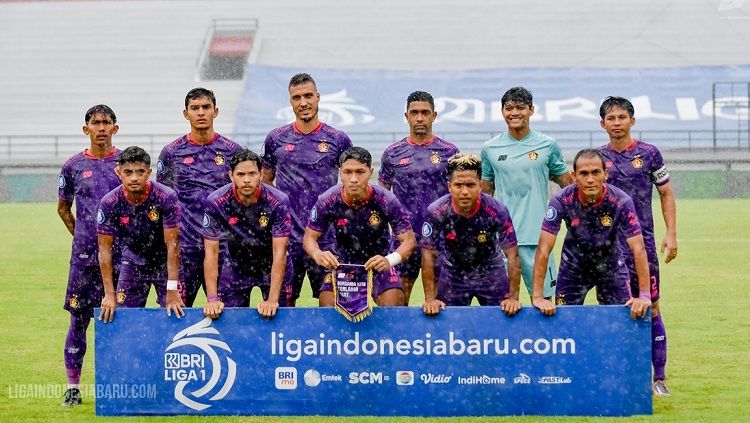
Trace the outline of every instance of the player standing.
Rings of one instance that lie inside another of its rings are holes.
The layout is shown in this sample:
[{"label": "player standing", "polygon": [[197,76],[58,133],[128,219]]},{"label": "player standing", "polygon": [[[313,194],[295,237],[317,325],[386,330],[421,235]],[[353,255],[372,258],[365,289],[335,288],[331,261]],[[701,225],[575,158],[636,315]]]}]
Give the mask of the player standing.
[{"label": "player standing", "polygon": [[181,269],[179,286],[183,300],[188,307],[193,305],[199,288],[203,285],[205,290],[203,262],[205,253],[202,234],[203,202],[210,193],[230,182],[228,175],[230,170],[229,161],[238,149],[239,145],[214,131],[213,122],[219,113],[214,92],[204,88],[195,88],[186,93],[183,117],[190,122],[191,132],[166,145],[162,150],[157,164],[157,181],[174,189],[177,194],[182,211],[180,237],[180,265]]},{"label": "player standing", "polygon": [[[264,299],[258,305],[258,312],[265,317],[274,317],[279,305],[286,306],[292,294],[292,267],[287,258],[287,245],[292,226],[288,198],[284,193],[270,186],[261,183],[261,157],[247,149],[241,147],[231,159],[230,183],[209,195],[204,207],[203,233],[206,255],[204,268],[208,301],[204,308],[204,314],[216,319],[225,307],[247,307],[250,303],[250,294],[253,287],[259,285]],[[226,240],[227,252],[219,277],[219,239]]]},{"label": "player standing", "polygon": [[[534,110],[532,93],[522,87],[515,87],[508,90],[501,99],[503,117],[507,125],[507,132],[502,133],[486,142],[481,149],[483,192],[494,196],[509,209],[517,235],[522,276],[528,292],[532,294],[532,287],[534,260],[540,233],[539,223],[543,220],[548,200],[548,181],[552,180],[562,188],[571,183],[571,178],[566,168],[561,150],[556,140],[544,134],[531,130],[529,122]],[[554,297],[557,274],[554,257],[549,262],[544,281],[544,297],[549,298]]]},{"label": "player standing", "polygon": [[[364,265],[366,269],[375,271],[372,295],[379,306],[403,306],[404,302],[400,279],[394,267],[410,256],[416,246],[416,240],[409,221],[407,212],[393,193],[379,186],[368,184],[373,171],[371,166],[372,158],[368,151],[360,147],[352,147],[340,155],[340,168],[341,185],[335,185],[322,194],[312,208],[303,241],[305,250],[317,264],[327,269],[336,269],[340,263]],[[319,301],[320,306],[333,306],[335,301],[332,284],[327,281],[321,285]],[[322,250],[317,240],[330,229],[335,232],[335,241],[329,250]],[[391,236],[391,231],[400,244],[395,251],[389,253]]]},{"label": "player standing", "polygon": [[[93,314],[93,309],[101,304],[104,293],[98,261],[98,249],[95,218],[100,198],[121,183],[114,171],[120,151],[112,146],[112,138],[119,130],[115,114],[110,107],[101,104],[89,108],[85,114],[83,132],[89,137],[90,143],[89,147],[68,159],[63,166],[59,177],[58,214],[68,230],[73,236],[68,283],[64,307],[70,314],[70,323],[65,343],[64,356],[68,385],[62,405],[68,407],[77,405],[82,402],[79,386],[81,372],[87,347],[86,331]],[[74,201],[76,210],[75,217],[72,212]]]},{"label": "player standing", "polygon": [[[659,306],[660,290],[660,279],[659,264],[655,241],[652,205],[652,193],[654,185],[659,195],[662,214],[666,228],[666,235],[662,241],[660,250],[662,254],[666,253],[665,263],[670,263],[677,255],[676,222],[676,204],[669,176],[660,151],[657,147],[631,137],[631,128],[635,125],[634,108],[630,101],[621,97],[607,97],[600,107],[601,125],[609,136],[610,143],[599,148],[605,158],[608,175],[607,182],[625,191],[633,200],[636,212],[641,225],[648,261],[650,276],[650,293],[652,304],[652,360],[654,372],[653,393],[658,396],[665,396],[670,394],[665,382],[666,378],[665,372],[667,353],[666,333]],[[634,260],[628,249],[624,249],[625,259],[631,275],[631,288],[634,293],[639,293],[638,286],[633,283],[635,272]]]},{"label": "player standing", "polygon": [[[378,178],[379,184],[387,189],[391,189],[402,204],[410,204],[408,211],[412,228],[421,228],[428,215],[427,208],[432,202],[448,193],[446,168],[448,159],[459,151],[457,147],[433,135],[432,125],[438,114],[434,110],[434,99],[428,92],[416,91],[408,96],[404,115],[410,128],[409,136],[389,146],[383,153]],[[418,249],[404,262],[398,268],[404,292],[404,304],[408,305],[412,289],[420,271],[422,256]],[[421,235],[415,232],[419,244]]]},{"label": "player standing", "polygon": [[[290,200],[293,225],[289,249],[289,256],[293,266],[293,290],[292,306],[299,296],[307,273],[314,298],[318,298],[318,293],[326,270],[317,265],[306,255],[302,246],[302,241],[309,213],[319,195],[337,183],[338,173],[337,165],[339,157],[344,151],[352,146],[352,142],[346,134],[320,121],[318,116],[320,96],[313,78],[304,72],[293,76],[290,80],[288,88],[291,107],[295,115],[295,122],[274,129],[267,136],[264,143],[262,179],[265,184],[275,184],[277,188],[288,195]],[[332,238],[329,234],[325,234],[320,241],[325,248],[331,244]]]},{"label": "player standing", "polygon": [[[109,192],[101,199],[97,216],[99,259],[105,293],[99,318],[105,322],[110,322],[114,319],[115,309],[118,305],[126,307],[145,307],[151,285],[156,289],[158,303],[166,309],[168,316],[173,310],[178,317],[184,316],[184,304],[178,291],[180,209],[176,194],[172,189],[158,182],[149,182],[151,157],[140,147],[132,146],[127,148],[120,154],[116,171],[122,184]],[[122,249],[122,260],[116,293],[113,278],[112,245],[116,239]]]},{"label": "player standing", "polygon": [[[631,317],[635,319],[643,316],[651,304],[650,296],[644,294],[648,288],[649,280],[648,267],[641,229],[631,198],[620,189],[605,183],[607,175],[602,155],[596,149],[584,149],[577,153],[573,163],[575,183],[566,187],[551,199],[543,223],[535,260],[533,277],[534,285],[532,302],[544,315],[552,315],[555,311],[555,305],[543,296],[544,278],[549,265],[550,255],[563,220],[566,224],[567,232],[562,249],[556,296],[556,304],[561,305],[581,305],[591,288],[596,287],[597,299],[600,304],[623,304],[631,306]],[[635,298],[631,297],[629,273],[623,259],[619,238],[623,236],[634,258],[641,295]]]},{"label": "player standing", "polygon": [[[425,290],[425,302],[422,308],[426,315],[434,315],[447,306],[470,306],[473,296],[483,305],[501,306],[507,315],[514,315],[522,307],[519,300],[520,280],[520,267],[515,232],[510,215],[506,207],[491,196],[481,193],[482,160],[476,155],[457,154],[448,160],[447,167],[449,178],[448,185],[450,193],[443,196],[431,204],[428,209],[428,216],[422,227],[422,277]],[[508,267],[506,271],[503,253],[507,257]],[[441,271],[435,272],[437,266]]]}]

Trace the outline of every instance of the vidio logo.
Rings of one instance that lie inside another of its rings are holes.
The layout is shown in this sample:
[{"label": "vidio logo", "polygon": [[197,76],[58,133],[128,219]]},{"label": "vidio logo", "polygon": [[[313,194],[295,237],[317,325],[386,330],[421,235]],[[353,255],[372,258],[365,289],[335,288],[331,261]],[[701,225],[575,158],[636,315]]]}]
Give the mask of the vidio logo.
[{"label": "vidio logo", "polygon": [[[207,401],[215,401],[223,399],[229,392],[233,386],[236,376],[236,363],[226,354],[232,351],[226,342],[205,335],[221,335],[212,325],[212,319],[207,317],[199,322],[179,332],[173,338],[173,342],[165,349],[164,364],[164,375],[165,381],[176,381],[174,393],[175,398],[184,405],[195,410],[201,411],[208,408],[212,405],[206,402],[203,398],[211,394]],[[184,392],[190,383],[203,384],[189,393]],[[195,351],[197,349],[203,353],[182,353],[181,350]],[[224,350],[223,359],[217,353],[216,348]],[[224,382],[217,392],[216,388],[224,375]],[[222,365],[225,360],[226,366]]]}]

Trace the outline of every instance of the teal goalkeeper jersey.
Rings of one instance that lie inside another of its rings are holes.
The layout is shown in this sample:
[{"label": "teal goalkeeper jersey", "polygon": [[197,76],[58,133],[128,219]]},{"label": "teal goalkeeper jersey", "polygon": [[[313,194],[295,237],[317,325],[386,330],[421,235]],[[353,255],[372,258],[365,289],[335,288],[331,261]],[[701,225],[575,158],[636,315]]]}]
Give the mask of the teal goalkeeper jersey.
[{"label": "teal goalkeeper jersey", "polygon": [[509,209],[518,240],[518,245],[534,245],[538,244],[542,224],[548,204],[548,181],[551,175],[558,176],[566,173],[566,167],[560,147],[554,139],[539,132],[532,131],[519,141],[505,133],[495,136],[484,144],[481,151],[482,167],[482,179],[495,182],[495,196]]}]

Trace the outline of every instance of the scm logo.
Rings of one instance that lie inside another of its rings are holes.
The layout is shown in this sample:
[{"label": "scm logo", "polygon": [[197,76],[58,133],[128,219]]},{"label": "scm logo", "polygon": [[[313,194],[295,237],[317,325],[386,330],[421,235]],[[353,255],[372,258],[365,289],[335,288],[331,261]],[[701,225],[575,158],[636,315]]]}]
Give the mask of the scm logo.
[{"label": "scm logo", "polygon": [[386,375],[384,376],[382,372],[349,372],[349,384],[382,384],[384,381],[388,381],[390,378]]}]

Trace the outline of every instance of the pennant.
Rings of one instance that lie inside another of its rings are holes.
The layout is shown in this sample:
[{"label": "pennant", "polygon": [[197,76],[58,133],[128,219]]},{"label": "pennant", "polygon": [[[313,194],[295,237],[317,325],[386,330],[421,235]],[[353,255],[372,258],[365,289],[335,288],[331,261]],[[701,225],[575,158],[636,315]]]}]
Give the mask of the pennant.
[{"label": "pennant", "polygon": [[373,272],[365,269],[363,265],[351,264],[340,264],[337,268],[331,271],[333,290],[335,298],[335,307],[344,317],[353,322],[358,322],[363,320],[372,313],[372,307],[370,301],[372,292],[373,278]]}]

